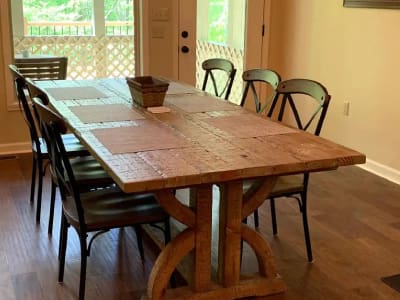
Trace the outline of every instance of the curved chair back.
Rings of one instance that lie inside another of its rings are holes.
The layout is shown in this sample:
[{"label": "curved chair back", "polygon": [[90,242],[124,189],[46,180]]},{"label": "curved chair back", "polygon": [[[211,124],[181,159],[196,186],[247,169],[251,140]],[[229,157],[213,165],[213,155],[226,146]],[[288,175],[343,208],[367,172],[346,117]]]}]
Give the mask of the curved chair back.
[{"label": "curved chair back", "polygon": [[[285,112],[289,106],[298,128],[307,131],[312,123],[316,123],[314,134],[319,135],[324,121],[331,98],[324,86],[319,82],[307,79],[289,79],[291,80],[282,81],[277,88],[277,92],[270,109],[268,113],[268,117],[271,117],[275,108],[277,108],[278,99],[281,98],[281,101],[279,111],[278,120],[282,121]],[[309,117],[301,118],[297,108],[298,105],[305,102],[305,97],[297,97],[294,95],[304,95],[312,99],[316,107]]]},{"label": "curved chair back", "polygon": [[58,80],[66,78],[67,73],[68,57],[47,57],[41,58],[33,57],[31,58],[19,58],[15,59],[15,64],[21,74],[26,78],[31,78],[37,80]]},{"label": "curved chair back", "polygon": [[[279,74],[273,70],[265,69],[252,69],[244,72],[242,76],[244,82],[246,83],[242,97],[240,105],[243,106],[250,90],[252,91],[252,95],[254,100],[255,110],[257,113],[261,113],[270,103],[275,96],[275,91],[281,79]],[[256,82],[264,83],[272,87],[273,91],[272,93],[262,106],[261,104],[260,97],[255,86]]]},{"label": "curved chair back", "polygon": [[[202,87],[202,90],[205,91],[207,87],[209,77],[211,79],[214,95],[218,97],[222,97],[223,99],[228,100],[232,87],[236,73],[236,70],[232,62],[226,59],[220,58],[211,58],[213,59],[208,59],[203,62],[202,65],[203,70],[205,70],[205,75]],[[221,89],[218,86],[218,71],[221,71],[226,74],[226,78],[225,83]]]}]

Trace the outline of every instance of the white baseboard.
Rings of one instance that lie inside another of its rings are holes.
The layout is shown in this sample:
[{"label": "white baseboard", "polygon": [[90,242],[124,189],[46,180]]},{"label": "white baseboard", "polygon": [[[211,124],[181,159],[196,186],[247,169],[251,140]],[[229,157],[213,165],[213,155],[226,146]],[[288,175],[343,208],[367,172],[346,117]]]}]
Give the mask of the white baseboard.
[{"label": "white baseboard", "polygon": [[32,151],[31,149],[31,145],[29,142],[25,142],[23,143],[16,143],[4,144],[0,144],[0,154],[1,156],[17,154],[26,153],[28,153]]},{"label": "white baseboard", "polygon": [[395,169],[377,162],[369,159],[367,157],[366,162],[366,163],[362,165],[357,165],[361,168],[374,174],[384,178],[397,184],[400,184],[400,170]]}]

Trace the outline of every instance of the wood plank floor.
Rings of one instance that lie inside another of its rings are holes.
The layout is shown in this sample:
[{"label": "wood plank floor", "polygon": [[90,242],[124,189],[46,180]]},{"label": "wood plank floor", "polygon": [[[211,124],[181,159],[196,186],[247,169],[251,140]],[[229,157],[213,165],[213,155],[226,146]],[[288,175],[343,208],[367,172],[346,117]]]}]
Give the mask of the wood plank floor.
[{"label": "wood plank floor", "polygon": [[[282,294],[264,298],[269,300],[320,299],[400,299],[400,294],[383,283],[381,277],[400,273],[400,186],[373,175],[357,167],[347,167],[334,171],[312,174],[309,191],[309,206],[310,226],[315,262],[307,263],[301,221],[297,204],[294,200],[283,199],[277,203],[279,236],[272,237],[268,203],[263,205],[260,211],[261,222],[260,231],[271,244],[279,271],[287,285],[287,291]],[[0,300],[44,300],[53,299],[64,300],[77,298],[79,271],[79,242],[72,230],[68,245],[64,284],[57,283],[57,255],[60,205],[56,209],[57,213],[53,237],[47,235],[49,184],[45,184],[41,225],[35,225],[35,209],[29,202],[30,176],[31,164],[29,155],[0,159]],[[86,295],[88,300],[139,299],[145,288],[147,279],[156,256],[152,246],[145,242],[146,258],[144,265],[139,259],[134,230],[126,229],[113,231],[98,238],[94,244],[91,256],[88,260],[88,270]],[[245,247],[243,270],[250,272],[256,271],[255,256]]]}]

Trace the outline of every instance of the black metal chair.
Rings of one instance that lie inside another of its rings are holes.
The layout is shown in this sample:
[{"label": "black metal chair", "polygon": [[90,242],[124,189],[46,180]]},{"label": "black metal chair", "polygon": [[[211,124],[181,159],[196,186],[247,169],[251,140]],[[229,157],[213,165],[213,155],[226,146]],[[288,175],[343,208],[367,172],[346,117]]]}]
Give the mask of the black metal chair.
[{"label": "black metal chair", "polygon": [[[78,156],[73,152],[67,151],[67,155],[69,156],[71,166],[74,172],[76,181],[81,191],[85,191],[108,187],[116,184],[114,181],[101,166],[96,159],[87,152],[82,153]],[[45,91],[38,87],[31,79],[27,79],[26,83],[30,96],[39,99],[43,105],[47,106],[50,102],[49,98]],[[53,221],[54,215],[55,198],[57,183],[57,179],[55,178],[55,174],[51,165],[50,164],[50,169],[52,177],[51,194],[49,214],[48,234],[52,234]],[[46,149],[49,149],[50,143],[46,138],[46,136],[41,126],[38,126],[43,137],[46,143]],[[36,121],[40,124],[40,119],[38,114],[33,109]]]},{"label": "black metal chair", "polygon": [[[161,208],[153,194],[124,194],[117,186],[100,190],[82,192],[78,184],[61,136],[66,132],[66,125],[61,117],[47,107],[37,98],[33,98],[34,108],[38,113],[43,131],[50,143],[49,154],[51,163],[60,188],[62,203],[62,217],[60,241],[59,268],[58,281],[63,282],[68,233],[69,226],[73,227],[79,236],[81,251],[81,261],[79,295],[79,299],[83,300],[85,296],[85,289],[87,257],[89,256],[93,240],[101,234],[111,229],[132,226],[139,232],[138,225],[146,223],[164,223],[164,233],[165,243],[170,242],[169,215]],[[139,251],[143,252],[143,246],[139,234],[137,234]],[[89,242],[87,238],[89,233],[94,233]]]},{"label": "black metal chair", "polygon": [[[276,93],[269,110],[267,116],[270,117],[274,114],[275,110],[279,110],[277,117],[278,121],[282,121],[291,115],[298,128],[305,131],[311,131],[318,136],[322,128],[331,98],[324,86],[318,82],[306,79],[290,79],[279,83]],[[307,193],[309,178],[309,173],[305,173],[301,175],[280,176],[275,186],[269,196],[272,222],[273,234],[277,234],[277,226],[275,206],[275,199],[284,197],[288,197],[297,199],[302,216],[306,246],[308,261],[313,261],[312,249],[307,216]],[[314,104],[314,110],[305,116],[299,113],[298,107],[307,102],[312,102],[309,104]],[[259,227],[258,213],[257,209],[254,214],[254,222],[256,227]],[[281,102],[278,104],[279,98]]]},{"label": "black metal chair", "polygon": [[[28,95],[27,82],[26,78],[21,74],[15,65],[9,65],[9,68],[13,77],[17,97],[24,119],[29,131],[31,142],[32,156],[33,154],[30,200],[31,204],[34,202],[36,185],[36,180],[38,181],[36,207],[36,221],[40,223],[42,195],[43,178],[45,174],[45,161],[49,158],[45,141],[39,134],[34,117],[30,109],[27,96]],[[84,148],[73,134],[63,134],[63,140],[66,146],[67,151],[72,156],[80,156],[87,155],[88,151]]]},{"label": "black metal chair", "polygon": [[[232,62],[226,59],[220,58],[214,58],[205,60],[202,64],[202,67],[205,72],[205,76],[203,81],[202,90],[206,91],[208,83],[208,79],[211,79],[213,91],[215,96],[228,100],[232,87],[236,73],[236,70]],[[222,81],[224,83],[222,88],[218,88],[218,83]]]},{"label": "black metal chair", "polygon": [[[240,105],[244,106],[245,102],[250,90],[252,91],[252,97],[254,101],[255,109],[256,112],[259,113],[263,112],[267,106],[271,104],[271,100],[275,97],[275,91],[278,85],[281,80],[280,75],[276,72],[272,70],[266,69],[252,69],[244,72],[242,76],[243,80],[246,84],[243,93]],[[260,83],[271,87],[272,91],[269,97],[263,105],[256,87],[254,83]]]}]

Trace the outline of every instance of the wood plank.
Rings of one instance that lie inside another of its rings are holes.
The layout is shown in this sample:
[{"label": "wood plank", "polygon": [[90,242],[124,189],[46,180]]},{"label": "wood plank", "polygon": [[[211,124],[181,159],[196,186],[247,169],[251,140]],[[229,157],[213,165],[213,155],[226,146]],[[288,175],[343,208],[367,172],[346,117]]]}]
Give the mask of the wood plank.
[{"label": "wood plank", "polygon": [[238,284],[240,279],[240,254],[242,211],[242,202],[243,186],[241,181],[236,181],[221,185],[220,189],[221,191],[219,226],[220,226],[219,237],[219,253],[218,274],[219,280],[224,287],[230,287]]}]

